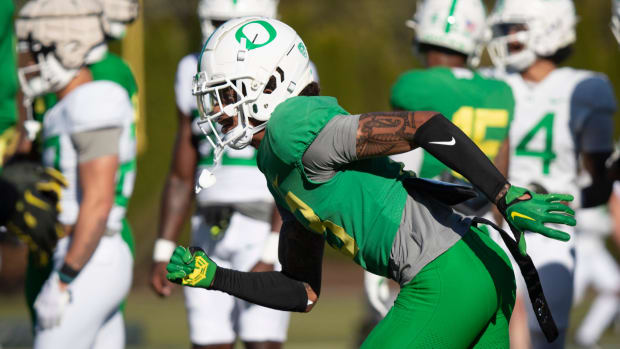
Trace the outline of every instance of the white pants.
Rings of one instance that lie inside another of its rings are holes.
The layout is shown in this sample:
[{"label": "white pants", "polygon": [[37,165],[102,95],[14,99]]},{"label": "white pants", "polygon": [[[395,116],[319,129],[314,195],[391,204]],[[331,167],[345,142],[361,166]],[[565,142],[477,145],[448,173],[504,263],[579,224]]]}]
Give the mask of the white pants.
[{"label": "white pants", "polygon": [[[559,336],[553,343],[547,343],[535,316],[523,277],[517,264],[515,263],[498,233],[494,229],[489,228],[492,237],[508,254],[512,263],[517,283],[517,293],[524,301],[528,315],[528,326],[530,330],[532,342],[532,348],[564,348],[568,328],[573,297],[573,285],[575,262],[575,248],[574,227],[562,226],[549,224],[550,227],[564,231],[571,235],[571,240],[564,242],[552,239],[536,233],[529,233],[525,235],[528,254],[531,258],[538,272],[543,290],[554,320],[558,328]],[[509,228],[504,223],[504,229],[510,234]]]},{"label": "white pants", "polygon": [[[34,349],[44,349],[71,348],[73,349],[100,348],[115,349],[125,347],[125,331],[122,315],[119,308],[129,291],[132,279],[133,259],[129,248],[120,235],[102,237],[92,256],[77,277],[70,285],[72,300],[63,313],[59,326],[45,330],[35,329]],[[59,270],[62,265],[70,244],[70,236],[59,241],[54,254],[54,271]]]},{"label": "white pants", "polygon": [[620,269],[615,261],[606,248],[603,242],[604,237],[590,234],[577,234],[577,264],[575,272],[575,295],[574,300],[576,304],[581,301],[588,285],[592,285],[597,290],[597,295],[589,311],[576,332],[576,339],[582,346],[594,346],[603,332],[609,325],[619,310],[620,299],[618,298],[620,293]]},{"label": "white pants", "polygon": [[[285,342],[287,333],[290,313],[259,306],[241,300],[222,292],[194,288],[184,287],[185,303],[188,314],[191,343],[199,345],[233,343],[238,335],[243,342],[257,342],[268,341]],[[242,271],[249,271],[260,259],[267,236],[270,232],[270,224],[256,220],[235,212],[232,216],[228,228],[217,236],[212,235],[209,227],[200,215],[192,216],[192,246],[200,246],[219,266]]]}]

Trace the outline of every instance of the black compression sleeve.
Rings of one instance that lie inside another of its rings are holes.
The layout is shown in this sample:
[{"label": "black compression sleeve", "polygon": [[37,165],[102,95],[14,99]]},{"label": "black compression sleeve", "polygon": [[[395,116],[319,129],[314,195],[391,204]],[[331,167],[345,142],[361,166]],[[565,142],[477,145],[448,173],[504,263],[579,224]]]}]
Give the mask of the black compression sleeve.
[{"label": "black compression sleeve", "polygon": [[497,196],[508,182],[505,178],[482,151],[456,126],[440,113],[432,117],[416,130],[414,137],[414,143],[421,147],[449,167],[462,175],[481,191],[494,204]]},{"label": "black compression sleeve", "polygon": [[607,176],[607,170],[605,163],[611,154],[611,152],[601,152],[599,153],[583,153],[583,158],[584,166],[591,178],[591,184],[587,187],[583,188],[581,192],[581,208],[588,208],[593,207],[607,203],[612,191],[613,183]]},{"label": "black compression sleeve", "polygon": [[2,200],[0,200],[0,225],[4,225],[7,221],[13,214],[15,211],[15,206],[18,200],[18,193],[14,185],[4,179],[0,178],[0,191],[2,194]]},{"label": "black compression sleeve", "polygon": [[280,272],[242,272],[224,268],[218,266],[211,289],[222,291],[234,296],[255,304],[279,310],[301,312],[305,312],[308,304],[308,299],[306,290],[304,284],[287,276]]}]

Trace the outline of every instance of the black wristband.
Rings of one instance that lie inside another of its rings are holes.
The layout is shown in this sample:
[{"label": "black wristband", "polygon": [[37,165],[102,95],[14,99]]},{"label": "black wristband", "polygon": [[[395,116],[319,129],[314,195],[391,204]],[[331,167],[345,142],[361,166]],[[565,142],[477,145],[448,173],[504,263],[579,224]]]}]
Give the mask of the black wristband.
[{"label": "black wristband", "polygon": [[496,203],[497,196],[508,182],[505,178],[482,151],[478,148],[474,142],[469,138],[457,127],[441,114],[436,114],[417,129],[413,139],[414,143],[424,149],[440,161],[463,176],[472,184],[478,188],[491,202]]},{"label": "black wristband", "polygon": [[60,280],[63,282],[68,284],[72,282],[78,275],[81,270],[77,270],[73,268],[70,266],[65,262],[62,266],[60,270],[58,271]]},{"label": "black wristband", "polygon": [[214,279],[211,289],[222,291],[252,303],[279,310],[301,312],[305,312],[308,302],[306,290],[303,283],[288,277],[282,273],[273,271],[269,272],[242,272],[219,267],[216,270]]}]

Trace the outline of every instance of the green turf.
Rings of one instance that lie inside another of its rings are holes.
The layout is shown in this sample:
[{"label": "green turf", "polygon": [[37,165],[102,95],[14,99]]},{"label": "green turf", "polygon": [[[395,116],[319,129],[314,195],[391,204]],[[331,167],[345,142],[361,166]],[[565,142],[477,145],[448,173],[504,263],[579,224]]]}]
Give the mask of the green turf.
[{"label": "green turf", "polygon": [[[361,289],[349,288],[335,290],[325,289],[320,301],[310,314],[293,314],[289,331],[289,339],[285,347],[289,349],[308,349],[312,348],[337,349],[346,349],[353,348],[355,337],[363,312]],[[126,321],[130,329],[129,336],[140,340],[139,345],[128,345],[129,349],[145,349],[189,348],[189,343],[182,294],[179,289],[168,299],[159,299],[148,289],[133,290],[130,296],[126,312]],[[0,296],[0,340],[3,332],[9,329],[7,325],[16,324],[23,328],[29,322],[23,298],[19,295],[4,296]],[[610,329],[605,334],[601,342],[601,349],[620,348],[620,334],[616,334]],[[591,299],[589,296],[587,301],[575,308],[572,317],[571,334],[578,322],[582,318]],[[22,347],[8,346],[0,341],[0,345],[4,349],[16,349]],[[576,348],[570,344],[567,348]]]}]

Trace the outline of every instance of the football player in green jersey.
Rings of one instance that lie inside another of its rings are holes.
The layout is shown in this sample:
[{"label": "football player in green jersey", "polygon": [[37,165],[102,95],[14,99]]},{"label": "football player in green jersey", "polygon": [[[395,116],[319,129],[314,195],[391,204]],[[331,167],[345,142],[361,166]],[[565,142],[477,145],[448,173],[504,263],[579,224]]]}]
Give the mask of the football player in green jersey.
[{"label": "football player in green jersey", "polygon": [[[514,107],[514,101],[510,87],[505,82],[484,77],[469,67],[477,65],[484,38],[485,28],[485,8],[480,0],[441,0],[420,2],[412,20],[407,21],[407,26],[415,30],[414,48],[418,53],[426,69],[408,71],[401,75],[393,86],[390,102],[395,110],[435,110],[442,113],[465,133],[493,161],[500,153],[500,149],[504,151],[503,157],[507,157],[507,134]],[[444,180],[454,181],[455,176],[461,177],[425,151],[422,156],[421,164],[413,168],[422,178],[431,178],[440,177]],[[505,175],[507,171],[507,161],[501,161],[500,171]],[[476,207],[472,207],[466,213],[485,214]],[[402,154],[407,157],[412,154]]]},{"label": "football player in green jersey", "polygon": [[[258,163],[283,218],[279,249],[282,272],[241,272],[218,266],[200,249],[177,247],[167,267],[169,280],[187,286],[219,290],[254,303],[278,309],[309,312],[320,295],[323,248],[325,241],[368,271],[396,280],[402,287],[394,306],[362,345],[367,348],[437,347],[458,348],[474,347],[493,348],[508,346],[508,322],[514,301],[515,281],[508,257],[491,239],[475,226],[480,219],[463,217],[448,206],[473,196],[468,187],[419,179],[386,157],[421,147],[467,179],[495,204],[513,229],[516,241],[504,234],[513,254],[534,286],[536,272],[527,256],[522,234],[525,229],[564,241],[571,237],[543,225],[550,222],[575,225],[571,209],[559,202],[573,200],[569,195],[537,194],[511,185],[466,135],[438,112],[400,111],[350,115],[331,97],[319,97],[304,43],[292,28],[277,20],[257,17],[246,17],[226,22],[209,38],[203,50],[193,87],[209,138],[220,154],[225,147],[243,148],[251,144],[258,149]],[[542,324],[552,341],[557,334],[540,288],[531,290]],[[204,172],[199,180],[201,184],[213,183],[212,173]]]},{"label": "football player in green jersey", "polygon": [[[514,106],[514,101],[509,86],[502,81],[485,78],[470,68],[478,63],[485,31],[485,8],[480,0],[430,0],[419,2],[412,19],[405,24],[415,30],[414,48],[426,69],[415,69],[403,73],[394,84],[390,102],[395,110],[435,110],[443,114],[464,132],[493,161],[503,175],[507,175],[508,151],[507,133]],[[406,169],[416,171],[420,177],[441,179],[450,182],[463,182],[463,178],[427,152],[419,150],[397,155],[391,159],[404,163]],[[369,302],[380,314],[385,315],[391,301],[390,297],[381,297],[389,294],[384,280],[365,272],[365,284]],[[491,203],[481,195],[454,207],[457,211],[469,215],[484,216],[491,207]]]}]

